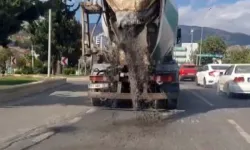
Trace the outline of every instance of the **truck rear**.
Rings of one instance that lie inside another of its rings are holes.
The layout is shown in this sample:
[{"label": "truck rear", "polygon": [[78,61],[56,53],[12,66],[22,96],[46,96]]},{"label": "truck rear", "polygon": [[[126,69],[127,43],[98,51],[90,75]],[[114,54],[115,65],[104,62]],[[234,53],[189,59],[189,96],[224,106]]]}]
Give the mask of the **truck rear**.
[{"label": "truck rear", "polygon": [[109,58],[109,62],[104,59],[102,61],[94,62],[91,73],[90,78],[89,90],[88,94],[94,106],[101,106],[104,104],[115,106],[116,102],[122,100],[132,100],[133,106],[136,110],[142,107],[144,103],[151,104],[156,108],[163,107],[167,109],[175,109],[177,106],[178,97],[180,89],[179,86],[179,69],[178,65],[173,59],[173,47],[181,42],[181,30],[178,26],[178,12],[172,0],[154,0],[150,1],[146,0],[133,0],[133,2],[125,0],[103,0],[101,6],[103,22],[103,28],[105,35],[110,39],[109,48],[106,53],[102,51],[102,56]]}]

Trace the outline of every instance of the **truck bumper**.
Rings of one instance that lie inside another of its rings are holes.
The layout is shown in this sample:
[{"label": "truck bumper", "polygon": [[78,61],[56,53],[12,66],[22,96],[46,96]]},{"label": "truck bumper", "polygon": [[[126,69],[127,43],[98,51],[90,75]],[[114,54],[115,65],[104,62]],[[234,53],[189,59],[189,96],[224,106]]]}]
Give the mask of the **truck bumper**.
[{"label": "truck bumper", "polygon": [[[93,92],[89,91],[88,93],[88,97],[91,98],[104,98],[118,100],[126,100],[131,99],[131,94],[129,93],[119,93],[103,92]],[[151,101],[155,100],[170,99],[177,99],[179,95],[179,92],[173,92],[169,93],[145,93],[140,96],[139,99]]]}]

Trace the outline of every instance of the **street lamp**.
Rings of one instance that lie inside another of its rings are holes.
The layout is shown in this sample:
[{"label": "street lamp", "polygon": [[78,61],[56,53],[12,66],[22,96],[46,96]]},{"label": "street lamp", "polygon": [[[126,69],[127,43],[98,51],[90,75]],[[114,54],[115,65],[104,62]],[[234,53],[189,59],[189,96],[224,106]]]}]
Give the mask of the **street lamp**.
[{"label": "street lamp", "polygon": [[191,31],[191,52],[193,52],[193,35],[194,29],[192,27],[190,33]]},{"label": "street lamp", "polygon": [[[204,31],[204,27],[202,24],[201,29],[201,38],[200,42],[199,55],[200,53],[199,60],[199,65],[201,65],[201,55],[203,40],[203,31],[204,33],[203,29]],[[209,8],[208,11],[209,11],[213,8]],[[206,14],[205,16],[207,15],[207,11]],[[207,17],[205,17],[205,18],[206,18]]]},{"label": "street lamp", "polygon": [[190,32],[191,32],[191,52],[193,49],[193,35],[194,29],[192,28]]}]

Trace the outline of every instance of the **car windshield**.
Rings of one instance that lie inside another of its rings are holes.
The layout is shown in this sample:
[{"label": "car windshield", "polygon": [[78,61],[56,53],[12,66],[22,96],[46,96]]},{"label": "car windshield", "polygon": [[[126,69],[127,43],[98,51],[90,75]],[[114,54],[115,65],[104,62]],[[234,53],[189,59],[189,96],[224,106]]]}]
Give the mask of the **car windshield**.
[{"label": "car windshield", "polygon": [[214,70],[227,70],[225,69],[229,68],[229,66],[221,65],[213,65],[210,67]]},{"label": "car windshield", "polygon": [[250,65],[238,65],[240,66],[236,66],[235,71],[235,73],[241,74],[244,73],[249,73],[250,75]]}]

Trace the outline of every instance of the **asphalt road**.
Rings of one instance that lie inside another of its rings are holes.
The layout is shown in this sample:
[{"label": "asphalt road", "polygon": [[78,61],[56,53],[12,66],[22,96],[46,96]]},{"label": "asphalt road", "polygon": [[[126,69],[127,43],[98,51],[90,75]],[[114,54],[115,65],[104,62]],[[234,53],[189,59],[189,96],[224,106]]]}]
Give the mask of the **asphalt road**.
[{"label": "asphalt road", "polygon": [[246,98],[238,98],[230,99],[223,95],[218,95],[215,88],[207,88],[197,87],[193,82],[183,82],[181,85],[182,92],[181,92],[178,110],[166,112],[155,112],[150,110],[142,112],[134,112],[129,108],[124,108],[113,110],[102,108],[94,109],[87,114],[81,117],[78,122],[67,126],[61,126],[55,129],[56,134],[41,142],[28,148],[32,150],[80,150],[84,149],[99,150],[171,150],[250,150],[250,101]]},{"label": "asphalt road", "polygon": [[88,101],[83,101],[87,94],[86,92],[87,86],[83,81],[71,81],[59,87],[47,90],[38,94],[31,95],[17,99],[14,101],[10,101],[6,103],[0,105],[0,149],[6,145],[10,145],[7,143],[13,143],[13,141],[22,141],[31,131],[47,127],[59,123],[77,115],[85,112],[91,109]]}]

